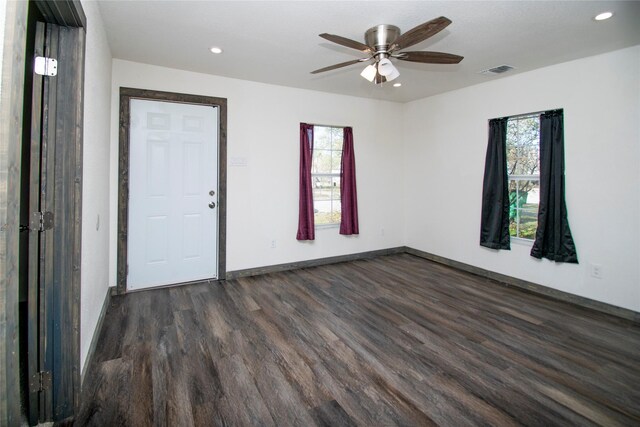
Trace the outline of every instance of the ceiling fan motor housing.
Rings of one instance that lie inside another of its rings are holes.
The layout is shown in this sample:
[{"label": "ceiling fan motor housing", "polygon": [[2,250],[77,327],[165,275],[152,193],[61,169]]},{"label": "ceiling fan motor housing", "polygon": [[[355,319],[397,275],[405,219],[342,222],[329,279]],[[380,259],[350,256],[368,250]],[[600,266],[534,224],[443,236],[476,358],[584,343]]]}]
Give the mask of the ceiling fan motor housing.
[{"label": "ceiling fan motor housing", "polygon": [[374,56],[379,57],[376,59],[381,59],[381,57],[388,57],[389,55],[388,50],[398,37],[400,34],[400,29],[394,25],[382,24],[371,28],[365,32],[365,43],[375,51]]}]

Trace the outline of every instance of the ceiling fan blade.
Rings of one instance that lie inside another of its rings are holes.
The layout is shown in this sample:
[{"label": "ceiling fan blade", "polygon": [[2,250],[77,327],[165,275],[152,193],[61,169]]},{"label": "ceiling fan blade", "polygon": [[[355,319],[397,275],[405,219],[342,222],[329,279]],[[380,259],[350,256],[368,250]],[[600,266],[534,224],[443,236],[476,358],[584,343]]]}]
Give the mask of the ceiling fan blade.
[{"label": "ceiling fan blade", "polygon": [[423,51],[414,51],[410,52],[403,52],[393,55],[395,58],[406,61],[423,63],[440,64],[457,64],[464,58],[461,56],[447,53]]},{"label": "ceiling fan blade", "polygon": [[406,48],[418,43],[436,34],[453,22],[446,17],[441,16],[420,25],[399,36],[391,46],[390,51],[398,50]]},{"label": "ceiling fan blade", "polygon": [[339,68],[366,61],[370,59],[371,58],[360,58],[362,59],[358,59],[345,62],[329,66],[319,69],[312,71],[311,74],[315,74],[328,71]]},{"label": "ceiling fan blade", "polygon": [[319,34],[319,36],[334,43],[347,47],[359,50],[365,52],[370,52],[372,51],[370,47],[362,43],[340,36],[326,33]]}]

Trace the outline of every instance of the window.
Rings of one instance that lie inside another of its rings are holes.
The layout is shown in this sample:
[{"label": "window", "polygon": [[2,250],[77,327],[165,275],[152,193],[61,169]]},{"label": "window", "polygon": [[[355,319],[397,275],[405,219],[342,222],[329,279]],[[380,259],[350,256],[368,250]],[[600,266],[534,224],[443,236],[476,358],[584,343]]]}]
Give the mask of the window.
[{"label": "window", "polygon": [[562,108],[524,115],[490,119],[482,192],[482,203],[480,227],[480,245],[488,248],[509,250],[511,240],[532,241],[531,256],[539,259],[546,258],[556,262],[578,263],[577,254],[569,226],[564,186],[564,121]]},{"label": "window", "polygon": [[540,179],[539,175],[540,167],[539,145],[540,121],[539,115],[532,115],[509,118],[507,125],[507,135],[506,140],[509,199],[509,234],[513,237],[531,240],[535,239],[540,195]]},{"label": "window", "polygon": [[339,225],[341,221],[340,175],[343,145],[343,128],[339,127],[319,126],[315,125],[314,130],[314,139],[312,159],[312,177],[314,212],[315,226]]}]

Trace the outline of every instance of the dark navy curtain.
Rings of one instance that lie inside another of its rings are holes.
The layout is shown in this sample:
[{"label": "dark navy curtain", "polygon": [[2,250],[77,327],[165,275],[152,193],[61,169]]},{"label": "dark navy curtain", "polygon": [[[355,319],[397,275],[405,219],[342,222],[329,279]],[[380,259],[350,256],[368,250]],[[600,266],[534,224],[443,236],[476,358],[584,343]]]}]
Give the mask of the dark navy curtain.
[{"label": "dark navy curtain", "polygon": [[480,245],[494,249],[510,249],[509,222],[509,205],[508,182],[506,151],[507,118],[489,120],[489,137],[486,155],[483,185],[481,222]]},{"label": "dark navy curtain", "polygon": [[536,258],[546,258],[557,262],[578,263],[576,249],[569,226],[565,198],[563,110],[555,110],[543,113],[540,119],[540,198],[536,236],[530,255]]}]

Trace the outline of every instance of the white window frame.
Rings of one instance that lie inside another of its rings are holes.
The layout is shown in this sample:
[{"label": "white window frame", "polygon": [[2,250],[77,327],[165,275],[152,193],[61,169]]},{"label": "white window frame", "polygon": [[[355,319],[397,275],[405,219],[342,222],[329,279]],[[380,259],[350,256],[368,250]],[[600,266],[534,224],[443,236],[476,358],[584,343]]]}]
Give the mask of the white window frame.
[{"label": "white window frame", "polygon": [[[313,161],[316,150],[316,128],[320,127],[325,128],[334,129],[340,129],[343,133],[342,145],[340,150],[335,150],[332,148],[329,150],[322,149],[322,151],[328,151],[335,152],[339,151],[342,153],[344,145],[344,127],[340,126],[322,125],[314,125],[314,136],[312,158],[312,170],[311,175],[312,181],[312,185],[314,185],[316,177],[323,178],[337,178],[341,184],[341,172],[323,173],[313,173]],[[339,227],[341,222],[342,210],[340,210],[340,219],[336,222],[320,224],[316,223],[316,214],[315,210],[316,202],[315,196],[313,200],[314,204],[314,224],[316,229],[333,228]],[[330,198],[331,206],[331,213],[334,213],[334,200],[336,199]],[[314,187],[312,187],[312,196],[313,192]]]},{"label": "white window frame", "polygon": [[[522,209],[517,207],[517,204],[519,187],[516,183],[516,236],[510,235],[510,240],[517,243],[532,245],[535,239],[535,238],[520,237],[520,212]],[[539,187],[540,181],[540,175],[539,174],[525,175],[514,175],[508,174],[508,188],[510,188],[510,183],[513,181],[537,181]],[[529,118],[536,118],[538,121],[538,130],[540,125],[540,115],[535,113],[529,114],[508,117],[508,121],[513,120],[521,120]],[[540,146],[539,135],[538,138],[538,161],[540,161],[539,154],[540,156]],[[508,153],[507,154],[507,165],[509,164]],[[539,172],[540,165],[538,165],[538,170]],[[508,140],[507,145],[508,147]]]},{"label": "white window frame", "polygon": [[[510,235],[510,239],[514,240],[520,243],[530,243],[532,244],[535,239],[533,238],[519,237],[520,231],[520,211],[523,209],[516,207],[516,213],[517,217],[516,222],[516,236]],[[535,181],[540,182],[540,178],[539,173],[535,175],[508,175],[508,181]],[[518,192],[520,186],[516,185],[516,201],[518,198]]]}]

